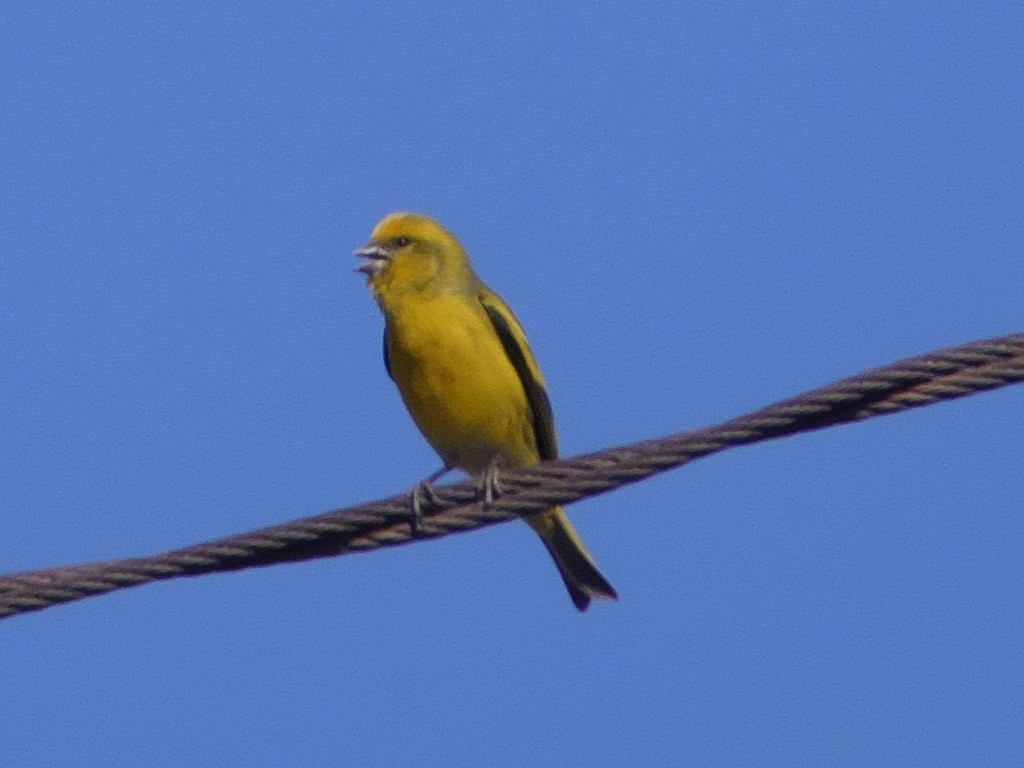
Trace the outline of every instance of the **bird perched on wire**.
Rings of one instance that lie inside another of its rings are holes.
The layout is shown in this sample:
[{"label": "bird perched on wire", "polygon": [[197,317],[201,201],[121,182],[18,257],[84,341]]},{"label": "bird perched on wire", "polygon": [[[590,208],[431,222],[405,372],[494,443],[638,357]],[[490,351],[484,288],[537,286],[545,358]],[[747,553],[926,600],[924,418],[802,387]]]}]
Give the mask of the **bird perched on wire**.
[{"label": "bird perched on wire", "polygon": [[[371,290],[385,318],[384,363],[417,427],[445,464],[430,480],[453,468],[460,468],[490,487],[497,465],[515,469],[557,458],[557,443],[552,412],[542,377],[521,326],[508,305],[475,275],[464,248],[455,236],[430,217],[401,211],[386,216],[374,229],[367,245],[354,253],[364,261],[356,270],[365,273]],[[577,610],[586,610],[592,598],[617,599],[616,591],[600,573],[560,506],[523,518],[541,538],[555,562]]]}]

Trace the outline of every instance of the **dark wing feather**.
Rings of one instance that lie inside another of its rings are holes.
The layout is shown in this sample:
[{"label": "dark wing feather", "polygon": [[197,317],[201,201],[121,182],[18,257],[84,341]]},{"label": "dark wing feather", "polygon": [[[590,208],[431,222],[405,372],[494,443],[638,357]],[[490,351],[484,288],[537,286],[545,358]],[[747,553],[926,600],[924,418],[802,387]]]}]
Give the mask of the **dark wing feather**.
[{"label": "dark wing feather", "polygon": [[525,344],[525,339],[520,328],[513,325],[516,321],[487,295],[482,295],[480,299],[483,307],[490,320],[505,351],[523,386],[531,411],[533,427],[540,460],[544,461],[556,459],[558,455],[557,442],[551,405],[543,384],[535,374],[536,366],[531,364],[532,356]]},{"label": "dark wing feather", "polygon": [[389,377],[394,381],[394,377],[391,370],[388,347],[388,330],[386,326],[383,338],[383,360],[386,371]]}]

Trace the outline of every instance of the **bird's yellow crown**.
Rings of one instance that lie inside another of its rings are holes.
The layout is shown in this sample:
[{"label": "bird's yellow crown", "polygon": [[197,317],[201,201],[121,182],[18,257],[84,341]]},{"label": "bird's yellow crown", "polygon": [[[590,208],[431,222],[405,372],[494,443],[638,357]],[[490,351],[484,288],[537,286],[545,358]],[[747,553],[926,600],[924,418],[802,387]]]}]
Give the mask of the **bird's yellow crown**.
[{"label": "bird's yellow crown", "polygon": [[395,212],[387,215],[375,226],[371,235],[371,241],[381,244],[392,243],[403,238],[418,242],[429,242],[436,243],[445,249],[452,248],[462,250],[462,246],[454,235],[436,221],[425,215],[411,212]]}]

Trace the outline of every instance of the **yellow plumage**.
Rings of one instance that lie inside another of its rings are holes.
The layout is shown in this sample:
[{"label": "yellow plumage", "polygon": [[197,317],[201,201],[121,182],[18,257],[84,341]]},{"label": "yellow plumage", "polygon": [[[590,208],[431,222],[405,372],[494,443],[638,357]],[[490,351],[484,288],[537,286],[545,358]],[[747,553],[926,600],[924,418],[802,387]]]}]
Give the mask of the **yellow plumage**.
[{"label": "yellow plumage", "polygon": [[[385,217],[374,229],[369,244],[355,253],[366,260],[359,269],[368,275],[370,288],[385,317],[385,364],[418,428],[448,467],[458,467],[479,478],[497,459],[507,468],[527,466],[558,457],[553,418],[542,378],[522,328],[509,307],[477,277],[460,242],[437,222],[419,214],[397,213]],[[525,518],[548,548],[578,609],[585,610],[592,598],[617,599],[616,593],[595,566],[560,507]]]}]

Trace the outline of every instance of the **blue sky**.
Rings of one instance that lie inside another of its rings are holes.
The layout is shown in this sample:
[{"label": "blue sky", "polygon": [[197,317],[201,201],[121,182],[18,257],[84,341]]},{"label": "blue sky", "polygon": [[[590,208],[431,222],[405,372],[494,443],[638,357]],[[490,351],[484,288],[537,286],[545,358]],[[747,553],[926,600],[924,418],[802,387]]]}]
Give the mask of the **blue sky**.
[{"label": "blue sky", "polygon": [[[406,208],[433,214],[462,237],[481,275],[510,302],[526,327],[547,379],[565,456],[714,423],[864,369],[948,345],[1024,330],[1024,47],[1024,13],[1018,4],[476,4],[309,4],[8,4],[0,14],[0,169],[4,178],[0,225],[0,573],[151,553],[398,493],[437,467],[380,364],[381,320],[349,256],[385,212]],[[152,585],[0,622],[0,731],[9,765],[498,765],[1015,765],[1024,751],[1024,639],[1023,390],[1015,387],[897,416],[733,451],[572,508],[572,518],[622,599],[578,616],[537,539],[521,523],[384,552]]]}]

